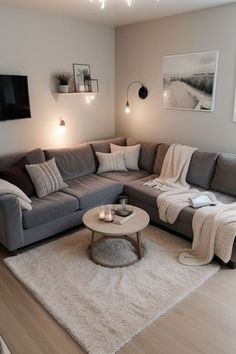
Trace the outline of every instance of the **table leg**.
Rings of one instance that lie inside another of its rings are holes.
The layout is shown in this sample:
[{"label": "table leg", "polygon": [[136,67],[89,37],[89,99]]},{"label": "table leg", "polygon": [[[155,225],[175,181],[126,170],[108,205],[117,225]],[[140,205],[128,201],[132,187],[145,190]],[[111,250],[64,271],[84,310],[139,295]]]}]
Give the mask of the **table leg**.
[{"label": "table leg", "polygon": [[137,238],[138,252],[138,256],[140,260],[142,257],[142,252],[141,237],[141,233],[139,232],[137,232]]},{"label": "table leg", "polygon": [[95,235],[95,231],[92,231],[91,242],[90,251],[90,255],[92,262],[94,259],[94,249]]}]

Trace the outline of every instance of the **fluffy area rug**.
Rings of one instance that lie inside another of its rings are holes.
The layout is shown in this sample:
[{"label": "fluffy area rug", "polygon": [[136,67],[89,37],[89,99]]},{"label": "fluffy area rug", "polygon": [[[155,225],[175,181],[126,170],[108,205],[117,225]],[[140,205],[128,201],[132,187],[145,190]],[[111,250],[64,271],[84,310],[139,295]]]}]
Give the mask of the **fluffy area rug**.
[{"label": "fluffy area rug", "polygon": [[[213,263],[207,266],[185,266],[178,263],[177,259],[180,249],[190,247],[190,243],[153,226],[149,226],[143,233],[142,239],[145,246],[144,258],[132,266],[125,268],[110,269],[99,266],[90,261],[87,250],[90,240],[90,231],[83,229],[71,235],[43,245],[13,257],[5,259],[5,263],[51,314],[73,337],[86,351],[92,354],[110,354],[116,352],[134,337],[203,283],[211,276],[219,270],[219,265]],[[100,244],[97,256],[108,261],[114,258],[114,262],[120,262],[119,253],[123,261],[128,261],[134,257],[132,247],[126,240],[110,241]]]}]

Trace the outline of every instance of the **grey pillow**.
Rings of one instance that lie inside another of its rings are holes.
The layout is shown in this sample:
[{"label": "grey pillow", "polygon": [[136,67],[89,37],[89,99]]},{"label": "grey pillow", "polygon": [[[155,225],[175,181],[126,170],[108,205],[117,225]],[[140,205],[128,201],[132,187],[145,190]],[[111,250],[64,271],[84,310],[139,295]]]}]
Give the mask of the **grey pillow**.
[{"label": "grey pillow", "polygon": [[62,189],[68,187],[64,182],[58,169],[54,158],[44,163],[25,166],[34,185],[36,193],[39,198],[43,198],[52,193]]},{"label": "grey pillow", "polygon": [[236,155],[224,153],[220,153],[217,160],[216,168],[211,184],[211,188],[216,191],[228,194],[234,196],[236,196]]},{"label": "grey pillow", "polygon": [[99,167],[97,172],[98,174],[108,172],[127,171],[125,164],[124,152],[106,153],[95,152],[99,162]]}]

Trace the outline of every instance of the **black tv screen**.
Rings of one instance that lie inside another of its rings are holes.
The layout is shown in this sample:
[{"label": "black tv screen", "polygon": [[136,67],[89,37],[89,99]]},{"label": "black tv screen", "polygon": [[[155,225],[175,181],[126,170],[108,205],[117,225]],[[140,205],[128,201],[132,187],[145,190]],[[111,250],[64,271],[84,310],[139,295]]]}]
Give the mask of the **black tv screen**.
[{"label": "black tv screen", "polygon": [[12,120],[16,119],[31,118],[30,103],[29,99],[28,84],[27,76],[11,75],[0,75],[0,121]]}]

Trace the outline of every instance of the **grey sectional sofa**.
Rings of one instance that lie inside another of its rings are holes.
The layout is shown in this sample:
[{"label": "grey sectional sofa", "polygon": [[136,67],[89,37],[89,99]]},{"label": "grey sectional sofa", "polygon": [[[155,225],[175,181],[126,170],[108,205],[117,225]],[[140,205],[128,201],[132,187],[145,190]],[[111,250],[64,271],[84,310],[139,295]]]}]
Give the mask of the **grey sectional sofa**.
[{"label": "grey sectional sofa", "polygon": [[[92,142],[65,149],[51,149],[43,151],[39,149],[27,154],[18,154],[0,157],[0,169],[8,166],[19,160],[22,156],[26,155],[30,163],[39,163],[55,157],[59,170],[69,187],[39,200],[36,196],[31,197],[33,210],[22,212],[17,199],[11,194],[0,196],[0,243],[10,250],[18,249],[81,224],[83,214],[89,209],[98,205],[116,202],[119,196],[123,193],[128,195],[130,203],[146,210],[149,214],[153,222],[166,227],[187,237],[192,239],[192,219],[194,211],[191,207],[183,209],[174,225],[164,224],[159,218],[156,201],[159,191],[143,185],[145,181],[159,176],[164,158],[169,146],[165,144],[158,144],[147,142],[141,142],[141,149],[139,161],[140,171],[116,172],[109,172],[98,175],[96,173],[98,165],[95,152],[110,152],[110,143],[124,146],[134,145],[140,142],[133,139],[120,137],[101,141]],[[188,184],[203,190],[212,190],[220,201],[227,203],[236,202],[236,155],[211,153],[196,151],[192,157],[187,177]],[[233,257],[229,265],[235,266],[236,262]]]}]

